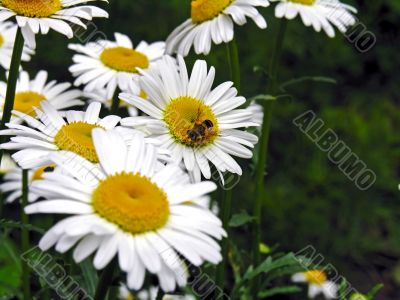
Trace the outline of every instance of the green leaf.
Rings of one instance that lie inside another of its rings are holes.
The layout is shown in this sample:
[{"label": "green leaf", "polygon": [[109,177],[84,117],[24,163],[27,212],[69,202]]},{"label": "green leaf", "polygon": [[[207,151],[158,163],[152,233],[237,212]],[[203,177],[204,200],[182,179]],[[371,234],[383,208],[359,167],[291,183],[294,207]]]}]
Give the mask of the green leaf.
[{"label": "green leaf", "polygon": [[339,299],[342,300],[346,300],[346,292],[348,285],[347,280],[344,278],[343,278],[339,285],[338,289]]},{"label": "green leaf", "polygon": [[46,231],[42,229],[34,226],[30,224],[24,224],[20,222],[8,219],[0,219],[0,229],[26,229],[30,231],[34,231],[42,234]]},{"label": "green leaf", "polygon": [[82,274],[85,282],[86,290],[87,291],[89,295],[94,296],[98,281],[98,276],[96,271],[93,266],[92,261],[91,263],[90,258],[89,258],[80,263],[80,266],[82,270]]},{"label": "green leaf", "polygon": [[308,81],[325,83],[334,84],[335,84],[338,82],[333,78],[321,76],[305,76],[303,77],[292,79],[282,84],[281,84],[280,88],[282,91],[286,91],[286,88],[290,86]]},{"label": "green leaf", "polygon": [[369,293],[367,294],[367,298],[370,300],[374,299],[375,295],[385,286],[382,284],[377,284],[377,285],[373,287]]},{"label": "green leaf", "polygon": [[13,242],[9,239],[1,235],[0,244],[0,298],[3,297],[7,298],[8,296],[17,295],[19,294],[19,290],[21,283],[20,279],[21,277],[21,265],[20,261],[16,255],[18,252]]},{"label": "green leaf", "polygon": [[229,223],[229,226],[232,227],[239,227],[252,222],[255,220],[255,217],[249,215],[246,211],[243,211],[238,214],[233,215]]},{"label": "green leaf", "polygon": [[266,298],[281,294],[297,293],[303,290],[299,287],[294,285],[290,286],[286,286],[273,288],[266,291],[263,291],[258,294],[259,298]]}]

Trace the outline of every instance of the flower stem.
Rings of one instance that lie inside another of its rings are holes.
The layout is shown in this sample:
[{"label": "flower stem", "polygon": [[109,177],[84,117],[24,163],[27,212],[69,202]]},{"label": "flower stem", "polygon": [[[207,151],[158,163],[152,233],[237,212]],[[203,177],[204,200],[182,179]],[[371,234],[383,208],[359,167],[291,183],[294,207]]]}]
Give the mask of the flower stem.
[{"label": "flower stem", "polygon": [[115,257],[107,266],[103,271],[99,279],[95,294],[94,300],[102,300],[106,299],[107,293],[112,284],[113,277],[117,264],[117,260]]},{"label": "flower stem", "polygon": [[119,109],[120,103],[119,95],[120,91],[118,87],[117,87],[115,91],[113,96],[112,103],[110,110],[110,113],[113,114],[117,114]]},{"label": "flower stem", "polygon": [[[264,109],[264,115],[263,119],[262,130],[259,147],[259,158],[256,175],[256,185],[255,194],[256,196],[254,209],[255,225],[254,233],[255,233],[253,248],[253,266],[255,267],[260,264],[260,256],[259,247],[261,240],[261,231],[262,209],[264,197],[265,171],[268,160],[268,153],[271,121],[272,117],[273,103],[272,101],[264,101],[263,105]],[[267,91],[267,94],[274,95],[277,93],[278,83],[278,68],[283,45],[284,38],[287,25],[287,20],[281,19],[275,45],[272,52],[269,73],[269,79]],[[253,298],[257,300],[260,283],[260,276],[254,279],[252,292],[253,291]]]},{"label": "flower stem", "polygon": [[[14,44],[14,47],[12,55],[11,62],[7,84],[7,90],[3,110],[3,114],[2,119],[0,123],[0,131],[6,128],[6,124],[10,122],[12,109],[13,109],[16,90],[17,80],[19,75],[19,71],[21,60],[24,44],[24,39],[20,27],[18,27]],[[1,135],[0,139],[0,143],[3,143],[5,141],[5,137]],[[0,149],[0,163],[3,155],[3,149]]]},{"label": "flower stem", "polygon": [[156,300],[161,300],[163,299],[165,294],[164,293],[161,289],[160,287],[157,293]]},{"label": "flower stem", "polygon": [[[235,40],[233,40],[227,44],[227,56],[230,68],[231,76],[233,82],[238,91],[240,91],[240,86],[241,80],[239,59],[237,45]],[[227,263],[229,259],[228,257],[229,251],[228,252],[229,246],[228,239],[226,238],[222,240],[222,255],[223,259],[221,263],[217,266],[216,282],[217,286],[223,290],[225,282],[225,275]],[[222,193],[221,210],[223,226],[229,236],[228,229],[228,225],[231,214],[233,188],[229,188]]]},{"label": "flower stem", "polygon": [[[28,185],[28,170],[22,170],[22,193],[21,210],[20,214],[21,222],[25,225],[29,225],[29,219],[27,214],[25,214],[24,209],[28,203],[28,192],[29,194]],[[29,267],[26,262],[22,262],[22,282],[24,299],[26,300],[30,299],[30,288],[29,271]],[[26,253],[29,249],[29,233],[27,227],[28,226],[24,226],[21,231],[21,245],[22,253]]]}]

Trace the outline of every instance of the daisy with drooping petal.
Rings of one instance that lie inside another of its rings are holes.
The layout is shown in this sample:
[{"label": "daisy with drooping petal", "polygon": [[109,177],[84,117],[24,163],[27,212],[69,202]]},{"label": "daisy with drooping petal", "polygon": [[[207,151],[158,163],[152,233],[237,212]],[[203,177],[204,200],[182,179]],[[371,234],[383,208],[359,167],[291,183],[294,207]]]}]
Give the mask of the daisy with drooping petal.
[{"label": "daisy with drooping petal", "polygon": [[226,236],[220,220],[206,208],[196,204],[196,199],[216,190],[216,185],[210,181],[190,185],[188,175],[175,165],[163,165],[157,171],[158,157],[157,149],[152,145],[146,144],[143,136],[135,135],[135,142],[128,146],[120,134],[115,130],[105,131],[101,129],[94,129],[92,134],[96,152],[99,158],[99,164],[94,164],[71,152],[62,152],[53,154],[52,159],[65,173],[65,175],[46,174],[44,180],[33,185],[32,190],[48,200],[27,206],[25,210],[28,214],[36,213],[67,214],[73,215],[58,223],[47,232],[40,242],[41,249],[46,250],[55,245],[57,251],[64,253],[76,245],[73,254],[74,260],[79,263],[95,252],[93,263],[96,269],[102,269],[117,255],[121,270],[127,273],[127,284],[130,289],[141,289],[147,270],[158,277],[160,287],[166,292],[175,290],[176,286],[184,286],[189,272],[179,254],[186,258],[191,264],[198,266],[206,261],[216,264],[221,261],[220,247],[215,240]]},{"label": "daisy with drooping petal", "polygon": [[149,116],[145,117],[134,117],[126,118],[121,121],[122,126],[130,126],[138,129],[143,128],[149,136],[160,140],[162,145],[171,151],[172,157],[176,163],[183,161],[187,170],[192,173],[196,181],[200,181],[201,173],[208,179],[212,176],[209,161],[213,163],[219,172],[227,171],[241,175],[241,168],[231,155],[243,158],[252,158],[252,151],[247,148],[253,148],[257,140],[256,136],[247,132],[239,130],[238,128],[260,125],[249,120],[252,112],[246,109],[236,109],[246,102],[246,98],[238,96],[232,82],[226,82],[212,89],[216,70],[212,67],[208,72],[206,61],[196,60],[190,79],[183,58],[178,56],[179,69],[172,58],[166,57],[159,63],[158,72],[144,72],[141,81],[142,88],[150,99],[145,101],[139,97],[124,93],[120,95],[121,99],[135,106]]},{"label": "daisy with drooping petal", "polygon": [[292,277],[292,282],[305,282],[309,284],[308,297],[311,298],[315,298],[317,295],[322,293],[326,299],[333,299],[337,298],[338,287],[334,282],[328,281],[326,273],[320,270],[310,270],[308,271],[294,274]]},{"label": "daisy with drooping petal", "polygon": [[[0,64],[4,69],[8,70],[10,67],[11,60],[17,29],[17,25],[11,22],[0,22]],[[23,61],[30,61],[31,57],[35,52],[27,47],[24,47],[21,59]]]},{"label": "daisy with drooping petal", "polygon": [[42,110],[34,109],[38,116],[38,120],[28,115],[16,111],[12,112],[17,115],[20,120],[26,122],[28,126],[11,123],[7,124],[8,129],[0,131],[0,135],[8,135],[13,136],[10,142],[1,145],[2,149],[19,150],[13,156],[16,162],[24,169],[29,169],[51,164],[50,154],[61,150],[70,151],[78,154],[93,162],[99,162],[95,151],[91,136],[92,129],[97,128],[112,129],[119,123],[120,117],[112,115],[108,116],[103,119],[99,118],[101,107],[101,103],[94,103],[90,104],[86,111],[68,111],[64,112],[66,120],[63,117],[48,101],[43,101],[39,104]]},{"label": "daisy with drooping petal", "polygon": [[357,13],[357,10],[353,7],[349,5],[341,3],[339,0],[270,0],[273,1],[279,1],[275,9],[275,16],[278,18],[286,18],[290,20],[295,18],[299,14],[304,24],[304,25],[313,27],[315,31],[320,32],[322,28],[329,37],[335,37],[335,32],[334,27],[337,27],[342,33],[346,32],[348,28],[356,23],[356,20],[352,13]]},{"label": "daisy with drooping petal", "polygon": [[[17,167],[14,162],[14,168],[6,173],[3,179],[3,183],[0,184],[0,192],[10,194],[6,198],[6,202],[9,203],[13,202],[18,199],[22,198],[22,182],[23,172],[21,168]],[[43,180],[43,174],[47,172],[54,172],[54,166],[50,165],[47,166],[28,171],[28,182],[30,186],[34,181]],[[28,197],[28,202],[33,202],[37,200],[40,196],[32,192],[29,192]],[[7,156],[3,156],[3,160],[4,158]]]},{"label": "daisy with drooping petal", "polygon": [[191,0],[191,18],[186,21],[175,29],[167,39],[167,53],[170,54],[176,53],[187,56],[193,44],[196,54],[206,54],[210,53],[212,41],[216,44],[227,43],[233,40],[234,34],[234,24],[243,25],[247,22],[247,18],[251,18],[256,23],[259,28],[263,29],[267,27],[266,21],[256,8],[257,6],[266,7],[269,5],[268,0]]},{"label": "daisy with drooping petal", "polygon": [[[69,23],[86,28],[85,24],[80,20],[92,20],[93,17],[108,17],[107,12],[95,6],[81,5],[83,3],[96,0],[2,0],[0,3],[0,20],[4,21],[15,16],[17,24],[21,29],[25,40],[31,49],[36,48],[35,35],[39,33],[46,34],[52,29],[70,38],[73,38],[73,29]],[[108,0],[99,0],[103,2]]]},{"label": "daisy with drooping petal", "polygon": [[[38,72],[35,78],[31,80],[27,72],[23,70],[20,74],[17,84],[16,92],[13,109],[18,112],[30,115],[35,117],[35,107],[38,107],[41,101],[46,100],[52,104],[57,109],[63,109],[84,104],[84,102],[79,99],[82,95],[81,91],[76,89],[70,90],[71,84],[69,83],[58,83],[55,81],[51,81],[47,83],[48,75],[47,71],[42,71]],[[0,82],[0,113],[2,113],[7,90],[7,82]],[[18,121],[18,118],[13,117],[11,122]]]},{"label": "daisy with drooping petal", "polygon": [[146,69],[155,65],[157,61],[165,54],[165,42],[157,42],[150,44],[143,41],[139,43],[137,47],[134,47],[129,37],[119,33],[115,33],[115,42],[104,40],[96,42],[91,42],[86,45],[72,44],[68,47],[80,54],[74,55],[73,60],[75,64],[70,67],[71,74],[76,78],[75,85],[85,85],[85,91],[92,92],[106,87],[108,97],[113,96],[117,88],[121,91],[128,92],[139,95],[141,91],[138,84],[139,73],[138,69]]}]

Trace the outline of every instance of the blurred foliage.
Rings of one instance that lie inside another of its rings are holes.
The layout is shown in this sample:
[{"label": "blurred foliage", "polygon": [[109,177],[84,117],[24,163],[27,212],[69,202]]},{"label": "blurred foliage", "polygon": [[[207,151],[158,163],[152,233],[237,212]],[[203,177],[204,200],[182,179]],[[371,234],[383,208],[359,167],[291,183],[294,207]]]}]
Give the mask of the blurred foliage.
[{"label": "blurred foliage", "polygon": [[[361,292],[367,292],[375,283],[382,282],[386,285],[376,299],[399,299],[399,266],[397,262],[400,252],[400,204],[397,186],[399,182],[400,140],[398,131],[400,127],[399,90],[400,74],[397,69],[400,64],[399,46],[400,0],[377,0],[373,1],[347,0],[349,4],[355,5],[359,9],[358,19],[378,38],[375,47],[366,53],[361,53],[339,33],[336,38],[331,39],[304,26],[298,18],[290,22],[284,48],[280,73],[281,83],[289,81],[295,83],[285,87],[285,93],[292,96],[276,100],[275,104],[265,202],[263,240],[269,245],[279,244],[279,250],[295,252],[310,244],[323,254],[327,263],[332,263]],[[142,39],[149,41],[164,40],[171,31],[189,16],[189,1],[183,0],[110,0],[107,9],[110,13],[110,20],[95,21],[99,29],[111,39],[115,30],[129,35],[137,43]],[[339,136],[377,175],[377,181],[370,190],[361,191],[305,136],[292,123],[293,118],[310,109],[325,121],[326,126],[333,129]],[[273,16],[273,10],[268,8],[263,10],[269,24],[268,30],[261,31],[252,23],[237,29],[243,81],[242,92],[248,98],[265,92],[265,78],[258,72],[254,72],[254,67],[266,69],[278,22]],[[67,70],[73,53],[67,48],[68,41],[60,35],[54,33],[39,39],[38,54],[26,68],[32,72],[41,69],[49,70],[51,78],[62,80],[73,80]],[[251,220],[253,168],[248,168],[235,192],[235,212],[237,216],[233,223],[242,225]],[[217,81],[229,80],[225,49],[222,45],[213,47],[213,53],[205,59],[217,67]],[[241,249],[247,249],[251,226],[234,227],[232,241]],[[319,78],[333,78],[336,82],[307,81],[297,82],[292,80],[305,76]],[[196,58],[193,54],[187,59],[192,62]],[[249,215],[242,213],[245,209]]]}]

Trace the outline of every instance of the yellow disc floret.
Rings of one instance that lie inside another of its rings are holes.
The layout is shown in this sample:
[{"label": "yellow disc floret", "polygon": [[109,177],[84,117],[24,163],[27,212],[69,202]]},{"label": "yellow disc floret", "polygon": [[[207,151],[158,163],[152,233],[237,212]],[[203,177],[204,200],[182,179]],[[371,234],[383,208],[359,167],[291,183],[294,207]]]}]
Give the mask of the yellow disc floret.
[{"label": "yellow disc floret", "polygon": [[92,138],[92,130],[95,128],[101,128],[100,126],[83,122],[75,122],[73,123],[67,124],[62,127],[54,138],[54,142],[60,150],[64,150],[73,152],[83,157],[92,162],[97,163],[99,161],[95,150]]},{"label": "yellow disc floret", "polygon": [[180,143],[190,147],[206,146],[214,142],[219,133],[218,125],[218,121],[211,108],[199,100],[191,97],[184,96],[172,100],[165,109],[164,116],[164,120],[168,126],[171,135]]},{"label": "yellow disc floret", "polygon": [[14,109],[23,113],[33,116],[35,116],[35,114],[34,107],[38,107],[41,101],[46,100],[45,96],[36,92],[29,91],[27,92],[22,92],[16,93],[15,99],[14,102]]},{"label": "yellow disc floret", "polygon": [[103,51],[100,56],[100,59],[103,64],[110,68],[121,72],[138,73],[138,68],[145,69],[149,67],[149,60],[147,56],[135,50],[123,47],[116,47],[112,48],[108,48]]},{"label": "yellow disc floret", "polygon": [[314,4],[316,0],[287,0],[290,2],[296,3],[304,5],[308,5],[310,6]]},{"label": "yellow disc floret", "polygon": [[62,9],[62,4],[60,0],[1,0],[0,2],[2,6],[7,8],[14,12],[18,15],[27,17],[32,18],[45,18],[49,17],[53,15]]},{"label": "yellow disc floret", "polygon": [[163,227],[167,222],[170,214],[169,205],[166,194],[155,184],[146,177],[139,174],[125,173],[121,173],[109,177],[102,181],[92,194],[92,205],[96,213],[108,221],[117,225],[124,231],[135,235],[157,230]]},{"label": "yellow disc floret", "polygon": [[193,23],[201,23],[205,21],[210,20],[222,13],[225,8],[229,6],[232,2],[232,0],[192,0],[191,5],[191,17]]},{"label": "yellow disc floret", "polygon": [[0,47],[3,46],[4,42],[4,38],[3,35],[0,34]]},{"label": "yellow disc floret", "polygon": [[326,276],[325,272],[318,270],[309,270],[311,271],[304,272],[304,274],[308,283],[320,285],[324,284],[327,280],[327,276]]}]

